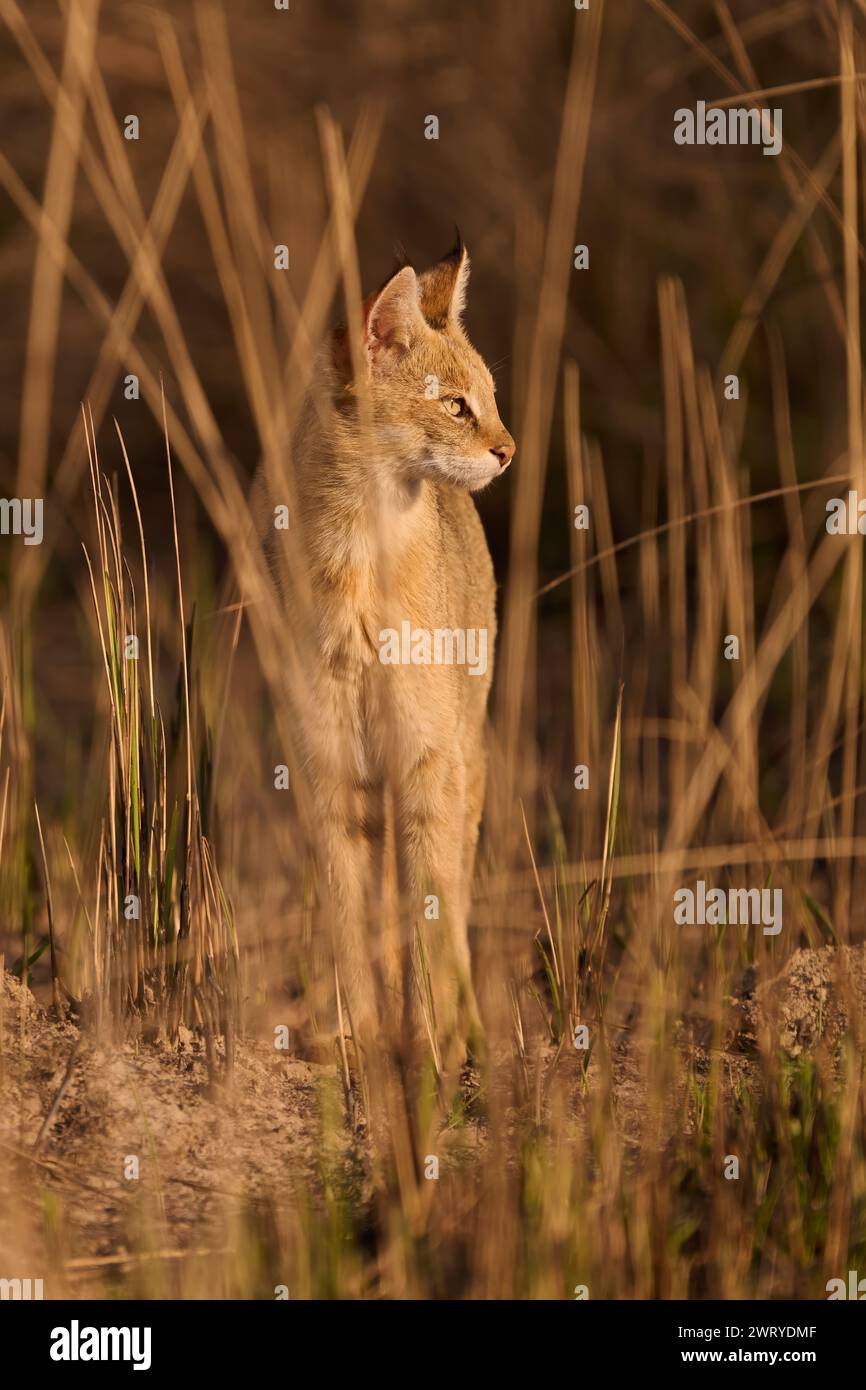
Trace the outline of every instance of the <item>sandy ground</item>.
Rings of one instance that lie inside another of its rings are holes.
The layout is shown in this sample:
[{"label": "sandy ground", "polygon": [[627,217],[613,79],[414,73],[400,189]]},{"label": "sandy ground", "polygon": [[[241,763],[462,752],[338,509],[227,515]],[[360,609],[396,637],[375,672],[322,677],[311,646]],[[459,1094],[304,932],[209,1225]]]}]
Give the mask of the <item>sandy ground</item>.
[{"label": "sandy ground", "polygon": [[[45,1194],[56,1194],[63,1215],[57,1255],[65,1295],[113,1266],[122,1272],[132,1234],[145,1211],[176,1249],[194,1248],[215,1237],[208,1224],[225,1218],[226,1210],[286,1196],[288,1183],[315,1206],[324,1160],[357,1172],[360,1140],[341,1126],[342,1098],[337,1068],[295,1059],[265,1041],[239,1040],[231,1082],[221,1070],[211,1078],[203,1043],[185,1030],[177,1042],[97,1041],[68,1017],[58,1018],[8,973],[2,980],[0,1028],[0,1251],[4,1267],[26,1246],[28,1227],[45,1231]],[[797,951],[777,978],[761,981],[748,974],[732,1004],[723,1050],[730,1083],[755,1067],[750,1057],[762,1028],[793,1058],[823,1045],[832,1049],[847,1030],[862,1041],[866,1025],[866,946]],[[622,1039],[613,1049],[618,1118],[628,1147],[637,1155],[647,1138],[641,1049]],[[690,1051],[699,1070],[709,1060],[705,1043],[691,1029]],[[325,1131],[345,1134],[343,1149],[324,1154]],[[138,1178],[129,1177],[130,1158],[138,1159]]]},{"label": "sandy ground", "polygon": [[831,1048],[849,1031],[862,1048],[866,1027],[866,946],[825,947],[818,950],[801,949],[795,952],[778,976],[758,983],[751,972],[746,977],[732,1013],[731,1044],[742,1046],[755,1039],[762,1024],[768,1026],[784,1051],[793,1058],[809,1052],[822,1043]]},{"label": "sandy ground", "polygon": [[[65,1266],[71,1278],[84,1277],[103,1260],[115,1257],[120,1265],[146,1192],[155,1226],[169,1231],[173,1248],[201,1245],[210,1218],[235,1203],[254,1203],[278,1192],[284,1201],[288,1184],[313,1192],[322,1159],[322,1111],[342,1104],[337,1069],[294,1059],[265,1042],[243,1040],[237,1047],[231,1084],[220,1071],[212,1081],[203,1044],[184,1029],[178,1043],[99,1043],[81,1031],[70,1017],[58,1020],[8,973],[2,981],[2,1058],[0,1074],[0,1255],[22,1239],[21,1209],[11,1206],[11,1191],[27,1192],[38,1184],[62,1197],[67,1234]],[[138,1178],[130,1178],[130,1157],[138,1160]]]}]

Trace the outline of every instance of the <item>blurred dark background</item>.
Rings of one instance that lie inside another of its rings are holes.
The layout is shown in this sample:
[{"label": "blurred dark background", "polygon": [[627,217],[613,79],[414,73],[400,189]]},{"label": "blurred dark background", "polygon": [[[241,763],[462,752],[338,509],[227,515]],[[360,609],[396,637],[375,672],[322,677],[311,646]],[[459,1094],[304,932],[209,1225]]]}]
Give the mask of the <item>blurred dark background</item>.
[{"label": "blurred dark background", "polygon": [[[791,159],[801,188],[839,127],[838,7],[829,0],[677,0],[606,0],[587,158],[573,242],[589,246],[589,269],[571,270],[538,550],[540,584],[568,570],[571,537],[562,406],[562,370],[569,360],[580,367],[581,426],[601,447],[613,538],[622,541],[665,516],[664,423],[658,305],[659,277],[682,280],[696,359],[715,372],[755,279],[792,209]],[[518,441],[517,459],[504,484],[481,496],[480,505],[500,581],[507,578],[526,384],[568,77],[588,17],[567,0],[366,0],[293,0],[287,13],[265,1],[236,0],[224,9],[262,233],[261,261],[271,263],[275,243],[289,246],[291,293],[302,302],[330,208],[317,113],[329,109],[348,143],[364,110],[382,109],[382,130],[356,228],[364,290],[377,286],[392,267],[396,243],[420,269],[448,250],[457,223],[473,256],[467,320],[470,336],[497,372],[501,413]],[[780,485],[769,375],[768,329],[784,344],[797,475],[802,482],[829,471],[846,442],[845,343],[829,303],[842,289],[842,233],[830,210],[819,205],[772,288],[740,368],[741,493],[760,492]],[[68,282],[63,291],[51,412],[48,487],[71,434],[79,456],[79,483],[62,507],[45,507],[51,558],[41,586],[44,728],[53,708],[60,742],[70,703],[90,709],[91,686],[76,679],[86,638],[68,605],[85,580],[79,543],[92,523],[78,410],[103,342],[104,329]],[[177,0],[169,6],[113,2],[100,9],[96,60],[118,123],[137,114],[141,138],[124,143],[145,212],[152,206],[179,128],[157,36],[169,19],[193,90],[203,81],[202,32],[211,7]],[[194,189],[187,184],[163,257],[168,286],[189,351],[236,468],[251,478],[260,452],[218,276]],[[61,71],[66,4],[3,2],[0,18],[0,100],[6,159],[35,199],[42,198],[52,125],[45,73]],[[14,494],[35,239],[3,179],[0,200],[0,494]],[[170,567],[170,515],[161,427],[144,400],[125,400],[122,368],[96,428],[104,471],[124,470],[110,416],[119,420],[134,467],[151,554]],[[749,90],[827,78],[830,84],[768,100],[783,107],[785,158],[765,157],[759,147],[679,147],[673,140],[675,109]],[[113,305],[130,269],[86,176],[78,174],[70,235],[73,251]],[[569,699],[569,661],[555,658],[568,639],[569,586],[561,583],[541,601],[542,721],[567,746],[569,723],[550,716]],[[774,501],[750,508],[756,611],[765,610],[788,536],[783,506]],[[207,569],[215,593],[226,561],[190,484],[177,468],[178,503],[187,560]],[[157,323],[145,309],[134,335],[194,437]],[[626,636],[640,626],[638,547],[618,557],[618,581]],[[89,110],[85,132],[103,159],[102,133]],[[9,548],[0,553],[0,595],[7,589]],[[828,184],[828,201],[840,206],[839,167]],[[203,138],[215,171],[219,163],[211,126]],[[424,139],[428,115],[439,117],[439,140]],[[555,749],[558,766],[569,766],[568,747]],[[121,503],[129,525],[133,518],[124,486]],[[343,314],[338,293],[330,317]]]},{"label": "blurred dark background", "polygon": [[[269,232],[290,247],[292,289],[301,298],[321,236],[328,204],[314,110],[324,102],[348,136],[365,102],[382,101],[386,120],[357,227],[364,287],[374,287],[389,270],[398,241],[420,269],[448,249],[458,223],[474,260],[467,321],[472,337],[497,370],[503,414],[519,437],[520,383],[514,341],[522,293],[532,308],[548,208],[576,16],[570,0],[440,0],[435,6],[416,0],[291,0],[291,10],[237,0],[226,9],[255,185]],[[590,248],[590,269],[572,274],[564,352],[581,366],[583,426],[601,440],[617,538],[638,529],[642,475],[658,458],[663,445],[656,286],[660,273],[675,273],[685,284],[697,356],[714,367],[767,249],[790,205],[781,164],[754,148],[683,148],[673,142],[673,110],[731,92],[658,7],[643,0],[617,0],[605,6],[600,68],[576,241]],[[843,355],[813,265],[796,249],[765,311],[784,331],[802,477],[824,466],[840,445],[844,408]],[[242,468],[251,472],[257,461],[246,398],[194,193],[188,188],[163,260],[180,321],[227,442]],[[101,8],[98,59],[119,123],[128,112],[140,116],[141,139],[126,144],[145,209],[152,203],[178,127],[151,21],[156,6],[114,2]],[[769,4],[735,0],[726,8],[764,87],[832,74],[838,65],[833,5],[814,0]],[[34,238],[9,198],[0,193],[0,479],[7,494],[14,475]],[[20,48],[6,28],[0,31],[0,86],[6,156],[33,195],[40,198],[51,127],[50,110]],[[64,447],[103,336],[73,290],[65,289],[52,420],[52,452]],[[128,266],[84,178],[77,183],[72,245],[112,301],[119,295]],[[765,342],[757,332],[744,366],[749,408],[744,453],[755,490],[775,483]],[[165,498],[157,429],[145,405],[123,400],[121,373],[110,409],[121,421],[149,513],[159,523]],[[838,89],[832,86],[784,98],[784,144],[813,166],[838,123]],[[554,428],[541,565],[547,579],[567,566],[568,545],[559,426]],[[720,62],[736,71],[716,4],[683,0],[669,8]],[[60,7],[41,1],[26,5],[26,18],[52,67],[59,68],[64,28]],[[498,488],[481,500],[499,570],[507,563],[508,488]],[[193,5],[177,0],[169,8],[190,74],[197,71],[198,36]],[[821,209],[815,219],[838,273],[841,260],[838,231]],[[164,359],[157,330],[146,313],[138,335],[158,363]],[[426,115],[439,116],[439,140],[424,139]]]}]

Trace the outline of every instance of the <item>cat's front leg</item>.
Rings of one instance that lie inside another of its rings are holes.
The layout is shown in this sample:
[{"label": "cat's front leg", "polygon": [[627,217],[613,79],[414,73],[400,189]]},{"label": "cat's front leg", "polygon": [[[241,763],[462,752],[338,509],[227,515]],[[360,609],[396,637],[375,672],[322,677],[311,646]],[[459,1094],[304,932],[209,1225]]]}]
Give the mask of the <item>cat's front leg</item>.
[{"label": "cat's front leg", "polygon": [[432,993],[432,1016],[426,1023],[433,1029],[434,1043],[443,1075],[452,1080],[462,1061],[474,1009],[466,918],[466,896],[463,883],[463,834],[466,799],[466,770],[462,759],[453,749],[425,751],[404,775],[399,800],[397,824],[401,899],[416,957],[415,983],[422,1010],[430,1007],[425,995],[425,974],[418,955],[419,937]]}]

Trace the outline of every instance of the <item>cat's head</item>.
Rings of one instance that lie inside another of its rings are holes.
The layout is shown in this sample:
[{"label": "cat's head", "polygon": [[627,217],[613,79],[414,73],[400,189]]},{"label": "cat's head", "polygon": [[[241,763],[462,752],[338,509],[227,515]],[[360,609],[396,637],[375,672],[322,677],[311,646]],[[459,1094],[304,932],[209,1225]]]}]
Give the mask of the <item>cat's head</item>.
[{"label": "cat's head", "polygon": [[513,458],[516,444],[499,417],[491,373],[464,333],[461,323],[469,271],[469,257],[458,235],[458,245],[443,260],[419,275],[408,265],[400,269],[364,305],[363,351],[367,390],[378,451],[406,482],[425,478],[446,481],[476,492],[501,474]]}]

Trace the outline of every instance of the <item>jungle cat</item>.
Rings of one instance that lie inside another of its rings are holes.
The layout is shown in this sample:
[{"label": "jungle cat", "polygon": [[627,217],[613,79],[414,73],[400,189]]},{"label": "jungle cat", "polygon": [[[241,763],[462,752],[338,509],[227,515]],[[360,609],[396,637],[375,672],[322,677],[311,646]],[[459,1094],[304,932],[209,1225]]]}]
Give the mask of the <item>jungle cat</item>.
[{"label": "jungle cat", "polygon": [[421,931],[441,1065],[453,1065],[478,1024],[467,929],[470,889],[486,778],[485,725],[496,623],[494,572],[485,536],[472,496],[504,473],[516,448],[497,411],[493,377],[461,326],[470,262],[458,233],[457,246],[422,274],[404,264],[365,302],[354,348],[344,327],[333,334],[318,357],[293,446],[297,516],[312,595],[315,655],[309,697],[296,713],[303,754],[321,820],[320,845],[329,880],[335,954],[355,1040],[364,1050],[376,1046],[383,1027],[419,1008],[418,935]]}]

